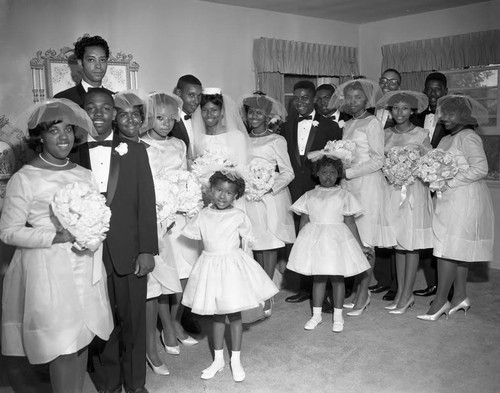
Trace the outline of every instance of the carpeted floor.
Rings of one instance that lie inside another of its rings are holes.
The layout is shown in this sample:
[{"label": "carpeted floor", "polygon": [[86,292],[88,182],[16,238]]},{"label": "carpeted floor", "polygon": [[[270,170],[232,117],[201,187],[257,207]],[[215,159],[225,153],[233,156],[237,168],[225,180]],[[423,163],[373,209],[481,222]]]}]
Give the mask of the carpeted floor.
[{"label": "carpeted floor", "polygon": [[[373,294],[371,304],[361,317],[345,317],[345,331],[339,334],[332,332],[331,315],[323,314],[323,323],[313,331],[304,331],[303,326],[310,316],[309,303],[289,304],[283,300],[292,292],[283,289],[277,297],[272,318],[247,326],[243,339],[242,360],[248,378],[242,383],[233,383],[229,365],[211,381],[200,380],[200,372],[212,362],[209,340],[210,318],[202,318],[203,334],[199,337],[200,344],[193,347],[181,347],[181,356],[167,355],[163,350],[159,353],[169,368],[171,375],[166,377],[156,375],[148,368],[147,387],[151,393],[170,392],[306,392],[419,393],[423,392],[440,393],[500,392],[500,270],[489,270],[487,281],[469,282],[468,288],[472,306],[466,317],[462,311],[446,320],[443,316],[438,322],[426,322],[416,319],[416,315],[426,313],[431,298],[417,298],[415,307],[402,316],[389,314],[382,308],[389,303],[381,300],[383,294]],[[32,369],[25,361],[5,357],[0,359],[0,392],[33,392],[50,393],[48,378],[44,368]],[[96,392],[88,377],[85,383],[85,392]],[[419,272],[416,288],[424,287],[422,276]],[[228,363],[229,356],[226,350],[225,356]]]}]

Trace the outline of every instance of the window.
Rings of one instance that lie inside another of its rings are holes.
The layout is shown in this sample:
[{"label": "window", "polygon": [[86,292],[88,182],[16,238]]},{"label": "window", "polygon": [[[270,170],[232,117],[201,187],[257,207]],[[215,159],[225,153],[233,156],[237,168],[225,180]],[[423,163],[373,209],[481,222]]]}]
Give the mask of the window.
[{"label": "window", "polygon": [[488,124],[476,130],[482,138],[484,143],[484,148],[488,159],[489,171],[487,179],[498,182],[500,181],[500,102],[499,76],[500,66],[495,65],[486,67],[472,67],[465,69],[458,70],[442,71],[447,77],[449,93],[462,93],[476,99],[487,108],[489,115],[489,120]]}]

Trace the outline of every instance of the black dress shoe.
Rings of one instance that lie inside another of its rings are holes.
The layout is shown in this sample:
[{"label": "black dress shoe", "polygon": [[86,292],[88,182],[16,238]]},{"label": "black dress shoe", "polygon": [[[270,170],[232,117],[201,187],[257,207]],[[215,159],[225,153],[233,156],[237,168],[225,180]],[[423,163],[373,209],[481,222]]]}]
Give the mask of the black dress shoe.
[{"label": "black dress shoe", "polygon": [[393,301],[395,299],[396,293],[395,291],[391,290],[390,290],[383,296],[382,300],[389,301]]},{"label": "black dress shoe", "polygon": [[376,284],[374,285],[373,285],[368,288],[371,293],[380,293],[389,290],[390,287],[381,285],[380,284]]},{"label": "black dress shoe", "polygon": [[149,393],[147,389],[146,389],[145,386],[138,388],[131,388],[125,387],[125,392],[128,393]]},{"label": "black dress shoe", "polygon": [[300,303],[310,299],[310,294],[306,293],[299,293],[294,295],[293,295],[286,298],[285,301],[291,303]]},{"label": "black dress shoe", "polygon": [[112,389],[102,389],[98,390],[98,393],[120,393],[122,392],[122,388],[120,385],[118,388]]},{"label": "black dress shoe", "polygon": [[435,295],[437,291],[437,286],[432,286],[424,289],[418,290],[413,291],[413,294],[416,296],[428,297],[429,296]]},{"label": "black dress shoe", "polygon": [[184,312],[182,317],[181,320],[181,324],[185,331],[197,335],[201,333],[201,327],[199,323],[193,316],[190,312],[188,313]]}]

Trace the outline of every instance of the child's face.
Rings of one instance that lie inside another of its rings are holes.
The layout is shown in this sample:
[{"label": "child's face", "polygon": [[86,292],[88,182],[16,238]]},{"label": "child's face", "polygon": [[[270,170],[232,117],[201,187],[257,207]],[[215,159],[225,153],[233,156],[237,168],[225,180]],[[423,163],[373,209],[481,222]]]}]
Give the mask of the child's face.
[{"label": "child's face", "polygon": [[317,174],[321,185],[324,187],[328,188],[333,187],[335,186],[338,175],[337,169],[332,165],[322,165],[324,166],[320,167]]},{"label": "child's face", "polygon": [[267,121],[267,117],[263,110],[262,109],[254,108],[248,108],[247,116],[248,122],[252,128],[252,129],[256,129],[263,126],[263,124],[265,128]]},{"label": "child's face", "polygon": [[225,181],[220,180],[211,188],[213,199],[213,203],[218,210],[223,210],[231,206],[237,195],[237,188],[236,184]]},{"label": "child's face", "polygon": [[142,118],[139,106],[133,106],[126,108],[116,108],[116,122],[119,133],[128,138],[136,138],[139,134],[139,130],[142,124]]},{"label": "child's face", "polygon": [[218,106],[208,101],[201,109],[201,113],[206,127],[214,127],[218,125],[221,119],[223,114],[222,109]]},{"label": "child's face", "polygon": [[111,96],[107,94],[98,92],[94,93],[89,93],[85,95],[84,108],[91,119],[97,132],[101,136],[106,136],[112,131],[112,122],[116,115],[116,110]]},{"label": "child's face", "polygon": [[153,131],[161,137],[165,139],[172,129],[175,123],[177,115],[177,108],[172,105],[162,105],[156,108],[156,114],[155,119],[153,125]]},{"label": "child's face", "polygon": [[346,107],[350,112],[353,116],[359,115],[364,112],[366,108],[367,98],[363,90],[357,89],[351,89],[347,90],[345,95]]},{"label": "child's face", "polygon": [[392,116],[397,124],[403,124],[409,121],[410,115],[412,114],[412,110],[410,104],[406,102],[401,101],[401,102],[394,103],[392,107]]}]

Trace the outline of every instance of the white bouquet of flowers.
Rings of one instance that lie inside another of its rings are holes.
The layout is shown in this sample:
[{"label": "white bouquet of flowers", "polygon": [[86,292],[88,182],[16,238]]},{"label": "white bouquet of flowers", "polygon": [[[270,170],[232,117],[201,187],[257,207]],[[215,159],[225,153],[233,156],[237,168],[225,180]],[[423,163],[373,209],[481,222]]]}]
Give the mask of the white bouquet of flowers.
[{"label": "white bouquet of flowers", "polygon": [[221,168],[234,166],[234,165],[223,152],[219,151],[211,150],[206,150],[203,154],[195,159],[191,167],[192,173],[194,173],[205,189],[208,189],[209,185],[209,179],[212,174],[216,171],[221,169]]},{"label": "white bouquet of flowers", "polygon": [[386,154],[385,162],[382,170],[388,181],[395,186],[400,187],[408,186],[414,183],[416,179],[415,173],[419,165],[420,153],[420,148],[416,145],[408,145],[404,146],[393,146]]},{"label": "white bouquet of flowers", "polygon": [[55,195],[51,205],[54,213],[63,227],[69,231],[75,238],[75,248],[82,250],[87,249],[95,252],[106,237],[106,233],[109,229],[111,214],[110,208],[106,205],[106,201],[103,195],[86,183],[73,183],[67,185],[58,191]]},{"label": "white bouquet of flowers", "polygon": [[308,154],[308,158],[313,161],[319,160],[322,156],[326,156],[338,159],[340,159],[345,169],[350,167],[352,163],[356,156],[356,146],[355,142],[348,140],[337,140],[333,141],[328,141],[325,146],[322,150],[312,152]]},{"label": "white bouquet of flowers", "polygon": [[446,180],[454,178],[458,171],[458,167],[452,154],[441,149],[434,149],[430,151],[420,159],[416,175],[424,181],[424,182],[429,183],[429,188],[433,191],[442,191],[446,184]]},{"label": "white bouquet of flowers", "polygon": [[272,188],[274,184],[275,166],[269,162],[261,159],[254,158],[247,167],[246,178],[245,196],[248,201],[259,201]]},{"label": "white bouquet of flowers", "polygon": [[156,196],[157,219],[164,234],[175,221],[175,217],[177,213],[184,213],[187,217],[192,217],[203,207],[202,198],[201,185],[196,175],[187,171],[177,170],[165,170],[157,174],[154,179]]}]

